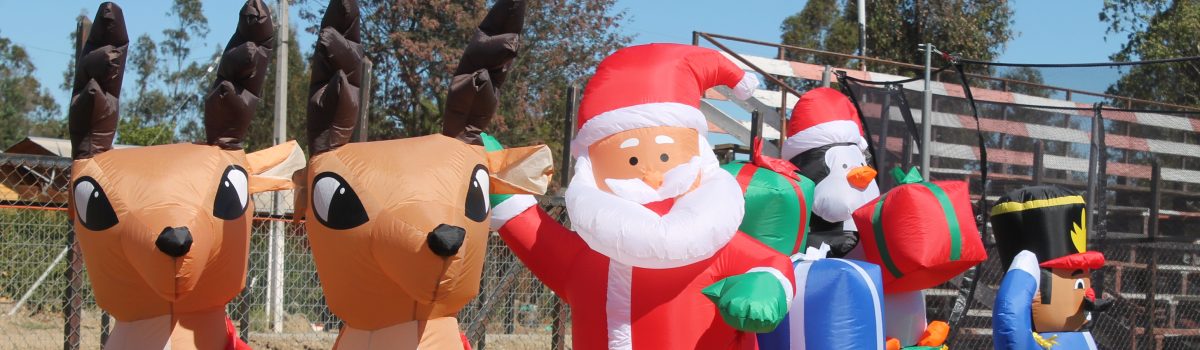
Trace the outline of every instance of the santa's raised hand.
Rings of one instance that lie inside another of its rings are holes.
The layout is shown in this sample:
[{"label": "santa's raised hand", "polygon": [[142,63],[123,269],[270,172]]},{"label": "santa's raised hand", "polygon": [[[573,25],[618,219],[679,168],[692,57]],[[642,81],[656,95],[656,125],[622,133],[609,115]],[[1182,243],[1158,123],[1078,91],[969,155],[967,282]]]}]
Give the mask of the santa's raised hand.
[{"label": "santa's raised hand", "polygon": [[754,337],[746,332],[771,330],[782,320],[794,294],[792,266],[788,258],[737,230],[744,213],[742,191],[735,179],[720,167],[705,137],[707,122],[698,107],[703,92],[716,85],[726,85],[744,99],[758,82],[716,51],[686,45],[652,44],[621,49],[604,60],[586,88],[579,112],[579,129],[571,147],[576,160],[575,171],[564,197],[573,230],[567,230],[538,207],[531,196],[516,196],[499,201],[492,211],[492,224],[501,237],[534,274],[572,307],[573,341],[576,348],[653,349],[737,348],[754,345]]}]

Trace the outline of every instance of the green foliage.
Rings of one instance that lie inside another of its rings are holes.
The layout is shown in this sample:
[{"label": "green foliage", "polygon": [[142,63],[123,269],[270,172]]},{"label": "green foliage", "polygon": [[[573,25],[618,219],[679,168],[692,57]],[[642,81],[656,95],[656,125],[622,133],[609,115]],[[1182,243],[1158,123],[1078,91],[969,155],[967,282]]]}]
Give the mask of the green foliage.
[{"label": "green foliage", "polygon": [[[1106,0],[1100,19],[1110,24],[1108,35],[1124,35],[1126,40],[1118,52],[1109,57],[1115,61],[1147,60],[1194,56],[1200,56],[1200,39],[1196,35],[1200,30],[1200,3],[1194,1],[1140,0]],[[1122,71],[1123,76],[1106,90],[1108,94],[1193,106],[1200,106],[1200,62],[1193,61],[1135,66]],[[1144,108],[1153,106],[1134,106]]]},{"label": "green foliage", "polygon": [[[1011,29],[1013,12],[1007,1],[949,0],[882,0],[868,2],[867,15],[867,56],[923,65],[923,53],[917,50],[919,44],[929,42],[940,50],[976,59],[991,60],[998,56],[1005,44],[1015,36]],[[858,42],[857,1],[837,0],[810,0],[800,12],[785,19],[781,25],[783,44],[843,53],[857,53]],[[792,60],[845,67],[849,60],[804,54],[793,51],[788,54]],[[871,70],[900,74],[899,68],[885,66],[872,66]],[[986,66],[979,70],[986,72]]]},{"label": "green foliage", "polygon": [[34,76],[36,68],[25,49],[6,38],[0,36],[0,149],[5,148],[31,134],[44,136],[59,137],[65,134],[64,122],[59,117],[59,106]]},{"label": "green foliage", "polygon": [[[1001,78],[1038,84],[1044,84],[1044,79],[1041,71],[1030,67],[1018,67],[1005,70],[1000,75]],[[1007,84],[1007,90],[1013,92],[1028,95],[1044,97],[1051,97],[1051,92],[1049,89],[1022,84]],[[993,84],[992,89],[1001,90],[1000,81],[992,81]]]},{"label": "green foliage", "polygon": [[118,136],[117,143],[132,145],[148,146],[174,143],[175,130],[175,125],[170,122],[153,123],[143,118],[134,116],[132,117],[124,117],[119,121],[117,130]]}]

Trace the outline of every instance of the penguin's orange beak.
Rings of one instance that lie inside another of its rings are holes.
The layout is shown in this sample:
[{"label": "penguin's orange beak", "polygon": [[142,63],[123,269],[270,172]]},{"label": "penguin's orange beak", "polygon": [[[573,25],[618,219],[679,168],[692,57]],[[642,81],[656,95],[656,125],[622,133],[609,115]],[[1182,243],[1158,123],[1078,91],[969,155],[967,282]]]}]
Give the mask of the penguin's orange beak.
[{"label": "penguin's orange beak", "polygon": [[877,173],[874,169],[869,166],[861,166],[850,170],[847,176],[849,183],[855,188],[861,190],[865,190],[874,179]]}]

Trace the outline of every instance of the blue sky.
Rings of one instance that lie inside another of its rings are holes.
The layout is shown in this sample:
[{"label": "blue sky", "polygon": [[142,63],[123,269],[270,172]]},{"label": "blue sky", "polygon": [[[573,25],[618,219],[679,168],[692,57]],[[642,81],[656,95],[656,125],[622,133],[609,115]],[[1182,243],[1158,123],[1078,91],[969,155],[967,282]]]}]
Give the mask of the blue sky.
[{"label": "blue sky", "polygon": [[[779,25],[784,18],[801,10],[806,1],[794,0],[618,0],[618,7],[626,9],[628,17],[622,30],[636,36],[633,43],[664,42],[690,43],[692,30],[711,32],[775,42],[779,40]],[[1015,30],[1020,33],[1004,50],[1000,61],[1050,63],[1107,61],[1108,56],[1119,49],[1121,38],[1104,39],[1105,25],[1098,20],[1101,1],[1069,0],[1048,1],[1018,0],[1013,2],[1015,13]],[[0,0],[0,34],[27,48],[37,67],[36,75],[65,109],[68,92],[59,89],[63,71],[70,57],[70,44],[67,38],[74,26],[73,19],[82,10],[92,17],[99,0],[52,0],[48,1]],[[204,0],[204,7],[211,31],[203,46],[199,45],[192,50],[196,58],[206,58],[231,36],[242,0]],[[158,40],[162,30],[173,23],[166,15],[170,0],[132,0],[118,2],[124,7],[131,38],[148,32]],[[1101,92],[1118,75],[1110,69],[1044,70],[1048,84]],[[764,47],[734,46],[738,50],[749,54],[773,55],[774,51]],[[302,48],[310,48],[314,37],[303,32],[299,39]],[[293,25],[298,25],[297,9],[293,6]]]}]

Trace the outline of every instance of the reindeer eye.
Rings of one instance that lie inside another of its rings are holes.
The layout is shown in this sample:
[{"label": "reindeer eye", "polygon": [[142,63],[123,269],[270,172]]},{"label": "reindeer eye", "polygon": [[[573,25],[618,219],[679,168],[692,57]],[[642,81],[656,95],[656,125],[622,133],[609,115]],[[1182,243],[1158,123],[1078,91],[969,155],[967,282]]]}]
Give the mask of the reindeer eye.
[{"label": "reindeer eye", "polygon": [[1080,289],[1085,289],[1085,283],[1083,279],[1076,279],[1074,285],[1075,283],[1074,288],[1077,289],[1082,290]]},{"label": "reindeer eye", "polygon": [[73,194],[76,217],[86,229],[93,231],[101,231],[109,228],[117,224],[118,220],[110,201],[101,187],[93,178],[85,176],[76,181]]},{"label": "reindeer eye", "polygon": [[233,220],[242,216],[246,210],[248,201],[248,194],[247,190],[248,178],[246,170],[238,165],[230,165],[224,172],[217,187],[215,199],[213,206],[213,216],[225,220]]},{"label": "reindeer eye", "polygon": [[489,192],[490,177],[487,168],[482,165],[477,165],[472,173],[469,183],[465,206],[465,215],[470,219],[477,222],[483,222],[487,217],[490,205],[488,196]]},{"label": "reindeer eye", "polygon": [[332,172],[326,172],[318,175],[314,178],[312,189],[312,209],[319,222],[329,228],[339,230],[351,229],[366,223],[369,219],[360,199],[345,179]]}]

